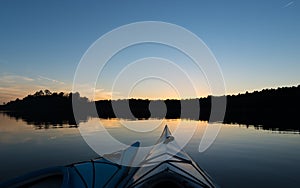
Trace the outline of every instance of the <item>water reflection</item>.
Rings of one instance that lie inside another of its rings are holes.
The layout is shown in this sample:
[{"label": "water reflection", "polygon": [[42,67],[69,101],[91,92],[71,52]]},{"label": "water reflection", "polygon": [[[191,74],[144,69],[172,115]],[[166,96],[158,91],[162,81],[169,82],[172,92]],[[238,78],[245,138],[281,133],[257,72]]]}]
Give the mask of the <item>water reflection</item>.
[{"label": "water reflection", "polygon": [[[1,113],[17,120],[21,119],[29,125],[33,125],[35,129],[47,129],[68,128],[78,128],[78,125],[75,120],[73,114],[51,113],[47,114],[29,113],[8,111],[4,111],[0,113]],[[297,123],[286,120],[285,122],[279,121],[274,117],[274,121],[269,120],[267,121],[262,118],[261,120],[255,119],[248,119],[242,118],[241,120],[233,121],[225,121],[224,124],[231,124],[240,126],[244,126],[248,128],[253,127],[258,130],[267,130],[274,131],[282,133],[300,133],[300,127]],[[141,118],[131,119],[124,117],[124,119],[119,119],[119,121],[132,121],[131,126],[135,126],[135,129],[138,129],[143,126],[143,130],[147,132],[147,128],[144,127],[149,125],[149,121],[148,123],[149,118]],[[80,117],[79,123],[83,122],[87,122],[91,118],[95,118],[98,116],[91,116],[85,115]],[[169,118],[153,117],[161,121]],[[103,120],[110,120],[115,118],[100,118]],[[198,119],[195,121],[208,121],[206,120]],[[140,126],[143,124],[144,119],[145,125]],[[196,120],[194,119],[188,119],[185,120]],[[181,119],[179,118],[173,118],[176,119]]]},{"label": "water reflection", "polygon": [[[297,134],[278,134],[278,132],[268,131],[261,131],[252,126],[248,126],[223,124],[221,130],[212,146],[204,152],[198,152],[199,144],[208,125],[206,121],[196,121],[177,119],[166,119],[162,120],[156,119],[137,121],[128,120],[89,118],[88,121],[80,123],[77,128],[68,129],[68,124],[59,129],[54,128],[34,130],[35,126],[26,123],[21,119],[17,119],[0,113],[0,146],[1,150],[0,163],[0,181],[34,170],[51,166],[64,165],[80,161],[88,160],[99,156],[87,145],[79,131],[82,127],[87,129],[87,134],[98,135],[100,132],[95,131],[100,122],[114,138],[123,143],[130,144],[137,140],[141,141],[143,147],[150,146],[154,144],[160,135],[163,128],[164,124],[168,124],[171,131],[175,133],[179,126],[184,127],[175,137],[176,140],[191,134],[194,131],[192,138],[185,146],[184,150],[206,171],[216,180],[221,187],[298,187],[300,182],[299,176],[300,162],[300,136]],[[149,132],[144,132],[132,131],[138,122],[148,127]],[[100,135],[101,140],[95,144],[108,146],[108,141]]]},{"label": "water reflection", "polygon": [[[72,114],[51,113],[47,114],[32,113],[16,112],[8,111],[1,112],[1,113],[9,117],[13,118],[17,120],[21,120],[25,122],[29,125],[33,125],[35,129],[40,129],[61,128],[76,128],[78,127],[74,118]],[[88,117],[82,118],[81,122],[86,122],[88,119]]]}]

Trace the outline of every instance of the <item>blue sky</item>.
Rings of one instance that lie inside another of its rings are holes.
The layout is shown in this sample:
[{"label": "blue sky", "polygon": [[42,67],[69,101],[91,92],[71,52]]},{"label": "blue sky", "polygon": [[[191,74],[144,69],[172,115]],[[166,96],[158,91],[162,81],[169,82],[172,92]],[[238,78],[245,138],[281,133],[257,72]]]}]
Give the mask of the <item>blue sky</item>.
[{"label": "blue sky", "polygon": [[[17,97],[22,97],[39,89],[49,89],[55,91],[71,91],[72,83],[76,68],[81,58],[90,45],[104,34],[125,24],[140,21],[161,21],[176,24],[190,30],[203,40],[213,53],[221,66],[228,94],[250,91],[271,87],[298,85],[300,81],[300,50],[300,1],[280,0],[258,1],[253,0],[245,1],[210,1],[206,0],[198,1],[85,1],[66,1],[54,0],[48,1],[30,0],[26,1],[20,0],[0,0],[0,102],[6,102]],[[101,96],[101,91],[107,92],[107,85],[102,88],[98,88]],[[146,98],[147,87],[144,93],[136,96]]]}]

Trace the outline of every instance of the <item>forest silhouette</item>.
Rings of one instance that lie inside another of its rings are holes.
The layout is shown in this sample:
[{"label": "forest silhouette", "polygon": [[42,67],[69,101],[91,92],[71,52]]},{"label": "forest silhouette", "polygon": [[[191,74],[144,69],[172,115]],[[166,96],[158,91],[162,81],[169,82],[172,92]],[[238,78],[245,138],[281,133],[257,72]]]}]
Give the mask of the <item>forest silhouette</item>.
[{"label": "forest silhouette", "polygon": [[[264,89],[260,91],[248,92],[242,94],[222,96],[209,96],[202,98],[179,100],[172,99],[162,100],[132,99],[108,100],[90,101],[85,97],[81,97],[79,93],[62,93],[52,92],[48,90],[38,91],[35,94],[26,96],[22,99],[17,99],[0,106],[0,110],[4,113],[12,117],[25,120],[28,124],[32,124],[38,127],[61,127],[66,124],[72,127],[77,127],[73,113],[72,100],[81,107],[80,115],[76,120],[79,121],[87,121],[89,117],[112,118],[137,119],[160,118],[172,119],[181,118],[188,119],[209,121],[211,109],[212,100],[217,100],[226,97],[227,105],[224,119],[220,120],[224,123],[252,125],[258,128],[285,131],[290,130],[300,132],[300,127],[298,120],[300,101],[300,85],[291,87],[283,87],[275,89]],[[200,108],[197,117],[188,113],[182,114],[181,103],[199,103]],[[158,105],[157,108],[153,107],[156,103],[165,105],[165,111]],[[124,105],[129,105],[130,113],[123,109]],[[149,111],[149,105],[153,105]],[[96,107],[96,111],[90,110]],[[115,114],[117,108],[119,113]]]}]

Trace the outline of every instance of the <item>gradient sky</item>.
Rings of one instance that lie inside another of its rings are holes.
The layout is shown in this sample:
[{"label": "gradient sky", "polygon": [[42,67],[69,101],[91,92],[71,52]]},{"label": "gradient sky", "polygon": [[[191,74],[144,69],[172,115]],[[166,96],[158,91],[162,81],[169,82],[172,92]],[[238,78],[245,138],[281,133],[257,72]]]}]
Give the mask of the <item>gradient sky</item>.
[{"label": "gradient sky", "polygon": [[[213,53],[221,67],[226,85],[227,94],[258,90],[271,87],[298,85],[300,81],[300,1],[281,0],[257,1],[253,0],[245,1],[219,1],[215,0],[191,1],[148,1],[144,0],[116,1],[73,1],[53,0],[49,1],[31,0],[0,0],[0,102],[6,102],[17,97],[21,98],[40,89],[49,89],[53,91],[71,91],[73,79],[77,65],[85,52],[92,43],[104,34],[122,25],[140,21],[162,21],[172,23],[184,27],[194,33],[203,40]],[[136,86],[135,97],[148,98],[161,98],[169,92],[170,99],[175,97],[174,90],[164,83],[154,82]],[[114,74],[107,74],[97,88],[99,98],[106,98],[110,96],[109,87]],[[153,54],[158,56],[160,51],[155,51],[156,47],[151,47]],[[158,88],[155,92],[148,88],[149,84]],[[196,95],[204,96],[210,92],[200,92]],[[114,68],[112,62],[112,68],[107,71],[119,69],[117,64]],[[124,63],[130,60],[124,55]],[[160,89],[165,92],[160,96]],[[150,50],[146,45],[144,51]],[[171,57],[171,53],[165,57]],[[208,87],[204,85],[199,87]]]}]

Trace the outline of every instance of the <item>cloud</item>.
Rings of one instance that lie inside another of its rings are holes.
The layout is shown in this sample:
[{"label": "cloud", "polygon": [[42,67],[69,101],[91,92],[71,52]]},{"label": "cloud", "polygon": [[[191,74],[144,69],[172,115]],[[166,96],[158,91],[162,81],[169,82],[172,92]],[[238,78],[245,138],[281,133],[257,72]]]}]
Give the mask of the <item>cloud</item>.
[{"label": "cloud", "polygon": [[60,81],[50,78],[39,75],[38,78],[44,80],[46,80],[52,82],[62,84],[66,84],[64,82]]},{"label": "cloud", "polygon": [[294,1],[292,1],[288,3],[284,6],[282,7],[285,8],[286,8],[294,4]]},{"label": "cloud", "polygon": [[62,91],[65,92],[69,92],[71,89],[71,85],[67,84],[64,83],[64,82],[49,78],[42,76],[38,76],[38,78],[32,79],[34,78],[7,73],[3,73],[1,74],[0,75],[0,104],[13,100],[17,98],[22,98],[39,90],[49,89],[49,90],[58,92]]},{"label": "cloud", "polygon": [[11,100],[15,100],[17,98],[22,98],[26,96],[28,94],[29,90],[28,85],[12,85],[14,86],[6,87],[0,87],[0,99],[1,103],[3,102],[7,102]]},{"label": "cloud", "polygon": [[5,75],[1,75],[0,78],[0,83],[6,83],[8,84],[20,82],[31,82],[35,80],[32,78],[27,77],[18,75],[10,74],[3,74]]}]

